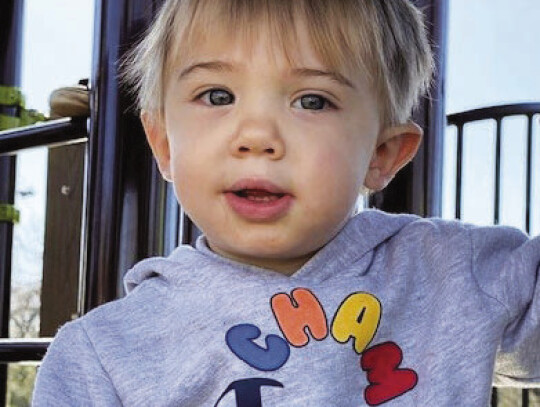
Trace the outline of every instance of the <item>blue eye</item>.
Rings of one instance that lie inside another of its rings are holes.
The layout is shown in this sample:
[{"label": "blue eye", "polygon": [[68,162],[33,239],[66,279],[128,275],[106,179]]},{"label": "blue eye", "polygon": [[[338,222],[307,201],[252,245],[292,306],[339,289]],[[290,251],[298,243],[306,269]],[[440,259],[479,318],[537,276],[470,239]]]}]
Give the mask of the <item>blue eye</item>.
[{"label": "blue eye", "polygon": [[[308,94],[302,96],[295,101],[293,105],[300,108],[308,110],[322,110],[326,108],[335,106],[327,99],[319,95],[313,94]],[[300,106],[298,106],[297,102],[300,102]]]},{"label": "blue eye", "polygon": [[197,97],[201,99],[206,103],[210,105],[219,106],[228,105],[234,103],[235,99],[234,95],[227,91],[222,89],[211,89],[206,91]]}]

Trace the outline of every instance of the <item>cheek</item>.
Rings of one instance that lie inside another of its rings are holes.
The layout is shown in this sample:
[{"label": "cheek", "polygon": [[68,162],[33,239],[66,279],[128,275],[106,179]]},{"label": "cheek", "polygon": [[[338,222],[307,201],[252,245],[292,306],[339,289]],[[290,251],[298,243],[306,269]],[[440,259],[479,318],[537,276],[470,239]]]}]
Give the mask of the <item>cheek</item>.
[{"label": "cheek", "polygon": [[348,201],[357,195],[363,183],[367,165],[364,152],[360,152],[354,153],[345,149],[338,149],[330,147],[321,151],[312,162],[312,167],[306,172],[313,175],[310,178],[315,187],[321,194],[335,198],[341,197]]},{"label": "cheek", "polygon": [[358,181],[351,166],[342,155],[337,153],[331,149],[327,149],[313,156],[308,165],[299,170],[306,175],[301,178],[303,183],[299,190],[304,192],[302,198],[298,202],[306,212],[311,214],[310,219],[316,218],[325,227],[341,224],[344,219],[348,217],[357,200],[361,185]]},{"label": "cheek", "polygon": [[197,161],[191,159],[194,155],[182,153],[189,150],[187,150],[177,145],[171,150],[171,165],[173,173],[172,178],[176,195],[182,206],[188,206],[191,201],[196,198],[196,185],[204,185],[201,178],[205,175],[197,166]]}]

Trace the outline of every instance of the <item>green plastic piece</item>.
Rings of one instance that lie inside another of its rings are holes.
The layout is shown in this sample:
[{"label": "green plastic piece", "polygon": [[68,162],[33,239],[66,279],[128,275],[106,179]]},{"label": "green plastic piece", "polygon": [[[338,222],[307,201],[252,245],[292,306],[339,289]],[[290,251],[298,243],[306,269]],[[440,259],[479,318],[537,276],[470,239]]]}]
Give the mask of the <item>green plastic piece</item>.
[{"label": "green plastic piece", "polygon": [[14,205],[6,204],[0,204],[0,223],[12,223],[14,224],[19,223],[20,219],[20,211],[16,209]]},{"label": "green plastic piece", "polygon": [[19,88],[10,86],[0,85],[0,105],[11,106],[19,106],[24,107],[24,96]]},{"label": "green plastic piece", "polygon": [[10,86],[0,85],[0,106],[12,107],[16,107],[20,113],[16,116],[11,116],[0,113],[0,131],[34,124],[37,122],[46,120],[45,115],[34,110],[29,110],[25,109],[25,103],[24,96],[19,88]]},{"label": "green plastic piece", "polygon": [[16,117],[0,114],[0,131],[18,127],[22,126],[21,125],[21,119],[18,117]]}]

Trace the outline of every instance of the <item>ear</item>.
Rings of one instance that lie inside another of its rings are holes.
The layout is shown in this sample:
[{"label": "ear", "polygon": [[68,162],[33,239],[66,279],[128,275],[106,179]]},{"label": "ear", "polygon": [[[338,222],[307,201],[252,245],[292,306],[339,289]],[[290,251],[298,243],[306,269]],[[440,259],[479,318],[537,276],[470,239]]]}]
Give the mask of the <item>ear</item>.
[{"label": "ear", "polygon": [[147,111],[142,111],[140,116],[147,139],[162,175],[165,180],[171,182],[172,182],[170,164],[170,149],[163,121]]},{"label": "ear", "polygon": [[384,189],[393,178],[397,172],[413,159],[418,149],[422,139],[423,131],[415,122],[409,122],[402,125],[392,126],[384,129],[378,139],[364,183],[367,188],[371,190],[376,191]]}]

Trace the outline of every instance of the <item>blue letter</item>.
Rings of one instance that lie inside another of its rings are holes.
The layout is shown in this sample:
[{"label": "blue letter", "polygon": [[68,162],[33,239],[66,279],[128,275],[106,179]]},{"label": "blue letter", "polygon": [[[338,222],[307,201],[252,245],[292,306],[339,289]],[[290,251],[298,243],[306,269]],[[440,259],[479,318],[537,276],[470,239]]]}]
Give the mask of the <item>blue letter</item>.
[{"label": "blue letter", "polygon": [[258,338],[261,334],[260,329],[252,324],[240,324],[229,329],[226,335],[226,342],[230,349],[234,354],[253,368],[263,371],[274,371],[282,367],[288,360],[290,353],[290,348],[287,342],[282,338],[276,335],[268,335],[265,340],[266,344],[266,349],[253,342],[253,340]]}]

